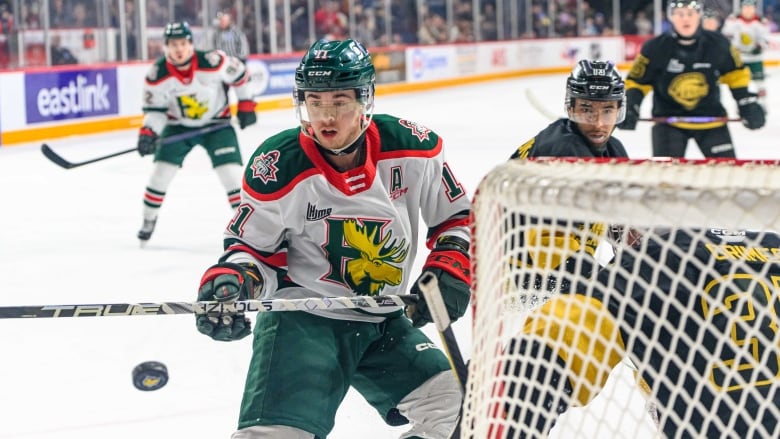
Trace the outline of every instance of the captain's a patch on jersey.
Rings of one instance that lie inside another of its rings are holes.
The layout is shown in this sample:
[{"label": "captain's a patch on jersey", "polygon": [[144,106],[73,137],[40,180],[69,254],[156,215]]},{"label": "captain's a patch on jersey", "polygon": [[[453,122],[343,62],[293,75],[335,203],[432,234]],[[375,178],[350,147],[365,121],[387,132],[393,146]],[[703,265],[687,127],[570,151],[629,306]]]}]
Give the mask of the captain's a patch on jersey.
[{"label": "captain's a patch on jersey", "polygon": [[400,119],[399,124],[407,129],[411,130],[412,134],[418,138],[421,142],[429,139],[429,133],[432,131],[426,127],[415,122],[409,121],[404,119]]},{"label": "captain's a patch on jersey", "polygon": [[255,157],[251,166],[253,178],[259,178],[265,183],[277,181],[277,173],[279,169],[276,165],[280,156],[280,152],[275,150],[268,153],[262,153]]}]

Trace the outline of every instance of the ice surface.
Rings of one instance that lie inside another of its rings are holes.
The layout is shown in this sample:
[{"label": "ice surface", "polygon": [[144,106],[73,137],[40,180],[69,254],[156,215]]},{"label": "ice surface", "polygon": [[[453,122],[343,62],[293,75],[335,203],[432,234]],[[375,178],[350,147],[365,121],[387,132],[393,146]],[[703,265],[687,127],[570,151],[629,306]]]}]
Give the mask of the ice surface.
[{"label": "ice surface", "polygon": [[[221,251],[221,233],[231,213],[222,189],[204,151],[196,149],[188,158],[170,188],[153,237],[145,249],[140,249],[135,235],[141,223],[141,198],[151,170],[151,159],[130,154],[67,171],[44,159],[37,144],[0,148],[0,304],[5,305],[175,301],[193,301],[202,271],[216,261]],[[25,438],[135,439],[140,437],[208,439],[227,438],[234,430],[251,346],[249,341],[217,343],[196,332],[192,316],[133,317],[0,320],[0,439]],[[550,122],[525,99],[525,88],[530,88],[551,112],[562,114],[564,74],[499,81],[405,95],[378,96],[376,112],[397,115],[430,127],[444,138],[450,167],[472,195],[482,176]],[[389,428],[358,394],[350,393],[339,411],[332,438],[396,438],[405,428]],[[84,160],[134,146],[136,138],[134,130],[109,134],[50,140],[50,146],[71,160]],[[731,124],[738,153],[743,158],[777,158],[780,106],[774,103],[766,128],[751,133],[738,124]],[[296,123],[292,110],[260,113],[257,125],[239,133],[245,158],[265,138]],[[150,360],[163,361],[170,371],[170,383],[158,392],[140,392],[133,387],[130,373],[136,364]],[[641,123],[637,132],[616,132],[635,158],[647,157],[650,152],[649,124]],[[470,318],[455,323],[456,334],[467,357],[470,346]],[[771,101],[780,101],[780,83],[771,71],[768,88]],[[733,100],[727,93],[724,98],[735,117]],[[688,157],[702,157],[692,143]],[[438,343],[431,327],[425,331]],[[642,112],[650,112],[648,101]]]}]

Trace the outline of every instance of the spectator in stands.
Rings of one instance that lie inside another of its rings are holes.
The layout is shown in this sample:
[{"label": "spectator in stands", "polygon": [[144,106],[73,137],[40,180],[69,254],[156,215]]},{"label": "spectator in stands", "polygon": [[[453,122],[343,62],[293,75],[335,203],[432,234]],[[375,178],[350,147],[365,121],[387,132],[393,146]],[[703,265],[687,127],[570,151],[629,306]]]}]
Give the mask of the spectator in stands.
[{"label": "spectator in stands", "polygon": [[322,5],[315,13],[314,20],[318,38],[339,39],[346,34],[346,28],[347,20],[345,15],[340,11],[338,2],[333,0],[323,0]]},{"label": "spectator in stands", "polygon": [[482,7],[482,14],[480,22],[481,41],[494,41],[498,39],[498,18],[496,12],[495,4],[491,3],[485,3]]},{"label": "spectator in stands", "polygon": [[72,13],[70,22],[70,26],[76,28],[82,28],[93,27],[97,24],[94,12],[89,10],[84,2],[80,1],[73,5]]},{"label": "spectator in stands", "polygon": [[552,21],[540,4],[534,4],[532,7],[533,21],[533,25],[534,35],[537,37],[546,37],[550,36],[550,26]]},{"label": "spectator in stands", "polygon": [[[127,56],[127,60],[133,60],[138,58],[137,44],[138,38],[138,32],[140,20],[136,11],[134,0],[125,0],[125,24],[126,34]],[[119,13],[114,6],[112,11],[111,22],[111,26],[117,30],[116,41],[117,49],[117,54],[121,54],[121,36],[119,32],[120,25],[119,20]]]},{"label": "spectator in stands", "polygon": [[636,12],[636,17],[634,21],[635,26],[637,31],[636,32],[637,35],[652,35],[653,31],[653,24],[647,15],[646,11],[640,10]]},{"label": "spectator in stands", "polygon": [[624,35],[636,35],[638,32],[636,24],[635,14],[633,10],[628,10],[623,13],[621,24],[621,28]]},{"label": "spectator in stands", "polygon": [[13,44],[13,37],[15,33],[15,26],[12,12],[9,10],[7,4],[0,4],[0,68],[9,67],[11,62],[11,52]]},{"label": "spectator in stands", "polygon": [[49,5],[49,24],[52,29],[69,27],[67,21],[70,16],[69,11],[73,9],[70,4],[66,5],[65,0],[50,0]]},{"label": "spectator in stands", "polygon": [[418,32],[418,42],[421,44],[442,44],[448,42],[448,35],[446,23],[443,17],[438,14],[433,13],[424,16],[422,25]]},{"label": "spectator in stands", "polygon": [[74,54],[66,47],[62,46],[60,36],[55,34],[51,38],[51,42],[50,46],[51,50],[51,61],[52,65],[67,65],[78,64],[78,61]]},{"label": "spectator in stands", "polygon": [[40,16],[40,7],[37,1],[30,3],[21,3],[21,17],[24,23],[25,29],[37,29],[41,28],[42,24],[42,20]]},{"label": "spectator in stands", "polygon": [[362,42],[365,47],[372,47],[376,46],[375,29],[374,23],[370,14],[363,12],[358,15],[354,38],[357,40]]},{"label": "spectator in stands", "polygon": [[247,37],[238,27],[233,24],[232,15],[227,11],[223,11],[217,14],[217,27],[213,39],[213,48],[220,50],[231,56],[235,57],[246,63],[249,53],[249,43]]}]

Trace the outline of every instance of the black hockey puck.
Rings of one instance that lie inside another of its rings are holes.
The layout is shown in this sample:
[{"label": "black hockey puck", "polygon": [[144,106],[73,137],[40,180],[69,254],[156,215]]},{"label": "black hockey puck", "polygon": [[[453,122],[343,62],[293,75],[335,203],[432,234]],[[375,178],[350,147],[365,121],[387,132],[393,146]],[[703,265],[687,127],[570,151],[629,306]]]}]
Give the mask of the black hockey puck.
[{"label": "black hockey puck", "polygon": [[133,384],[138,390],[145,391],[152,391],[157,390],[165,386],[169,379],[167,368],[163,363],[152,361],[148,361],[140,364],[135,367],[132,372]]}]

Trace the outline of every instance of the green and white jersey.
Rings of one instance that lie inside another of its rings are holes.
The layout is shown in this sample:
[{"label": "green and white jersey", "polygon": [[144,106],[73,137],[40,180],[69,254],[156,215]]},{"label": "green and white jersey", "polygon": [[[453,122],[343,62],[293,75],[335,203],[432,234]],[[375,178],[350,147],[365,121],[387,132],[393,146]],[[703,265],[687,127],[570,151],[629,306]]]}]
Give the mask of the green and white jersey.
[{"label": "green and white jersey", "polygon": [[[266,140],[255,152],[248,162],[242,187],[242,203],[226,229],[224,261],[257,263],[265,280],[263,298],[294,298],[366,295],[407,294],[412,283],[419,274],[412,271],[418,245],[420,218],[426,223],[428,248],[441,235],[452,235],[469,240],[468,224],[470,201],[463,187],[452,173],[444,157],[441,138],[431,130],[413,122],[386,115],[375,115],[366,133],[366,159],[362,167],[339,173],[327,162],[313,140],[303,135],[298,128],[284,131]],[[352,310],[319,311],[315,313],[331,318],[376,321],[382,320],[376,314],[399,311],[397,308],[380,308],[368,312]]]},{"label": "green and white jersey", "polygon": [[740,15],[736,16],[733,15],[728,17],[723,26],[722,32],[731,42],[734,47],[740,52],[743,62],[747,63],[760,62],[763,58],[762,51],[767,47],[769,31],[766,19],[756,16],[751,19],[746,19]]},{"label": "green and white jersey", "polygon": [[252,92],[249,85],[249,76],[243,62],[220,51],[203,51],[195,50],[190,70],[182,72],[166,61],[165,56],[158,59],[151,67],[146,77],[143,92],[143,111],[145,115],[143,124],[159,134],[166,124],[179,125],[196,128],[210,124],[220,120],[229,120],[231,116],[229,106],[228,89],[234,86],[238,100],[252,100]]}]

